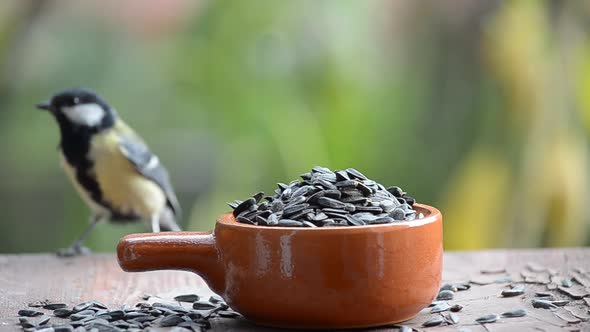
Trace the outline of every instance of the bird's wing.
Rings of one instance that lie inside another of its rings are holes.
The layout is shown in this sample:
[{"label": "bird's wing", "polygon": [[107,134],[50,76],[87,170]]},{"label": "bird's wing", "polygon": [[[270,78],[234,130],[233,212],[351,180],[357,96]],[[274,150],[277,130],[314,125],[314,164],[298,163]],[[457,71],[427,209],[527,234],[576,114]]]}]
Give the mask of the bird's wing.
[{"label": "bird's wing", "polygon": [[146,144],[129,127],[123,125],[118,127],[120,133],[119,146],[122,153],[135,167],[139,173],[157,184],[165,193],[168,204],[176,216],[180,217],[181,213],[181,209],[173,188],[170,182],[169,175],[166,169],[160,162],[158,157],[150,151]]}]

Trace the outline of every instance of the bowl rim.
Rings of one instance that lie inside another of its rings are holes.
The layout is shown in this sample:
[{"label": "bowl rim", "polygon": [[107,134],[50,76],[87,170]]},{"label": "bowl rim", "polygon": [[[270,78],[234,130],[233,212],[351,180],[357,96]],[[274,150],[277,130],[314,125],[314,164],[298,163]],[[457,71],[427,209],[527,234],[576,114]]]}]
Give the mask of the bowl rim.
[{"label": "bowl rim", "polygon": [[382,231],[423,226],[442,220],[442,214],[436,207],[417,203],[413,206],[428,212],[428,214],[424,213],[425,217],[420,219],[416,219],[412,221],[403,221],[387,224],[382,224],[355,226],[335,227],[295,227],[273,226],[263,226],[253,225],[237,222],[231,212],[225,213],[218,217],[216,221],[218,225],[234,229],[252,230],[270,232],[276,231],[279,232],[292,231],[311,232],[315,233],[319,232],[354,233],[366,231]]}]

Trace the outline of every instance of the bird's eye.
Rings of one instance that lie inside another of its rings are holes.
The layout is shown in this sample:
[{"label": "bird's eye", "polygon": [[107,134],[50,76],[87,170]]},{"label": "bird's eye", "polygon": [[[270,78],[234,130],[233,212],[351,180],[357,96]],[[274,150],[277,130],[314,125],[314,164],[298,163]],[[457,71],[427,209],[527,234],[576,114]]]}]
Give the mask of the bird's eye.
[{"label": "bird's eye", "polygon": [[75,104],[78,104],[80,101],[78,97],[76,97],[73,99],[73,103]]}]

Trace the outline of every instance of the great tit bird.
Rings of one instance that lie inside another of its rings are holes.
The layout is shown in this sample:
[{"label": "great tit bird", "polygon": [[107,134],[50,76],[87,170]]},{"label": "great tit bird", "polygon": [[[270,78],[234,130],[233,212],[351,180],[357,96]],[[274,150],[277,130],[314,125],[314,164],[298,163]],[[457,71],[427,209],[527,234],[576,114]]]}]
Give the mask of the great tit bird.
[{"label": "great tit bird", "polygon": [[96,224],[103,220],[120,221],[134,221],[143,220],[148,222],[153,232],[181,230],[175,220],[180,216],[181,210],[167,171],[141,138],[119,118],[116,112],[106,101],[91,90],[78,88],[58,92],[49,101],[36,104],[37,108],[48,111],[55,119],[60,129],[61,139],[58,148],[62,165],[77,191],[91,210],[90,224],[80,236],[69,248],[62,250],[57,253],[66,256],[80,254],[88,250],[83,243]]}]

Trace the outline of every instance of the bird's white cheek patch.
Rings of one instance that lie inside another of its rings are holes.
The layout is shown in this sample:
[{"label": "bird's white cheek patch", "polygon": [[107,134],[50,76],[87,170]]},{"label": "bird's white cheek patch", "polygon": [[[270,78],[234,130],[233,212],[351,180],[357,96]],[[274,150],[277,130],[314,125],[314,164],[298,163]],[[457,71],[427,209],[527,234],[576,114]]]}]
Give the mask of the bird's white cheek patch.
[{"label": "bird's white cheek patch", "polygon": [[74,123],[91,127],[95,126],[100,124],[105,114],[104,109],[100,105],[93,103],[88,104],[82,104],[71,107],[63,107],[62,109],[64,114]]}]

